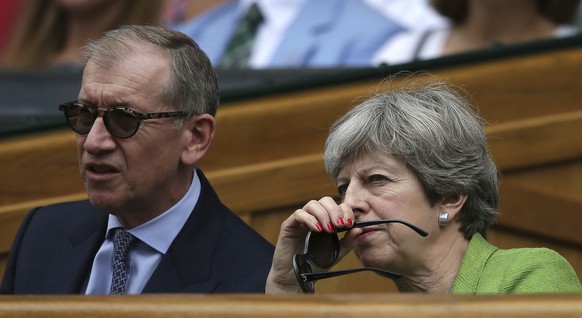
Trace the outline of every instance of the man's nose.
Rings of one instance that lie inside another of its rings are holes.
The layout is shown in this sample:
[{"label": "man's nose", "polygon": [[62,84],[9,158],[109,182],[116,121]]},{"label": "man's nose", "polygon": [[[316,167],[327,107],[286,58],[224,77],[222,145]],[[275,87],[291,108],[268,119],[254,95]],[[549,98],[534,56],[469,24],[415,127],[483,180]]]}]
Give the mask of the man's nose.
[{"label": "man's nose", "polygon": [[97,117],[90,130],[86,137],[84,144],[85,150],[90,153],[97,153],[101,151],[108,150],[115,148],[115,143],[114,138],[109,132],[106,127],[103,117]]}]

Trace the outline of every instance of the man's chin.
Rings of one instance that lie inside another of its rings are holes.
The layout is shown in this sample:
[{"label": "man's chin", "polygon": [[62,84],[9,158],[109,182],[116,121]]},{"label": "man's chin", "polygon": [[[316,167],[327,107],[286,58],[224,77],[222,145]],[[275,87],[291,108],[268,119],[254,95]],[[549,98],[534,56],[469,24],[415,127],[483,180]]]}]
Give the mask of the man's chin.
[{"label": "man's chin", "polygon": [[116,213],[114,212],[118,210],[119,203],[118,205],[116,198],[112,195],[105,195],[101,194],[97,195],[89,193],[89,197],[88,195],[89,200],[93,206],[97,209],[105,211],[109,213],[115,214]]}]

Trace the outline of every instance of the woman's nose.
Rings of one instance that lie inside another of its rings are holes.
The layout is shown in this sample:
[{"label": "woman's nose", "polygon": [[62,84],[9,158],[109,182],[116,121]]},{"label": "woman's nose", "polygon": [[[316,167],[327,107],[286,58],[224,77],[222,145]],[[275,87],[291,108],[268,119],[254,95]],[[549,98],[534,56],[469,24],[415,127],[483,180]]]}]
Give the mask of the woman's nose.
[{"label": "woman's nose", "polygon": [[365,189],[356,183],[351,182],[348,186],[344,195],[343,202],[350,206],[355,213],[359,212],[360,213],[364,213],[367,211],[366,206],[367,206]]}]

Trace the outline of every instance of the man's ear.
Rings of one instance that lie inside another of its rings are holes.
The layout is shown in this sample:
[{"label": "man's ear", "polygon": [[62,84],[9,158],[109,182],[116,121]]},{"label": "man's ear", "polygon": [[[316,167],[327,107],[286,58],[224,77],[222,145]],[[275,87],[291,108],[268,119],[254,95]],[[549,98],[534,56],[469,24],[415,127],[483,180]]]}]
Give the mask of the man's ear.
[{"label": "man's ear", "polygon": [[452,194],[444,197],[440,204],[440,210],[448,213],[449,220],[453,220],[461,210],[465,203],[467,199],[467,194]]},{"label": "man's ear", "polygon": [[188,118],[184,123],[185,127],[185,131],[183,135],[185,139],[184,148],[181,157],[182,163],[189,166],[194,166],[206,153],[210,147],[215,133],[216,122],[214,117],[208,114],[203,114],[201,115],[195,116]]}]

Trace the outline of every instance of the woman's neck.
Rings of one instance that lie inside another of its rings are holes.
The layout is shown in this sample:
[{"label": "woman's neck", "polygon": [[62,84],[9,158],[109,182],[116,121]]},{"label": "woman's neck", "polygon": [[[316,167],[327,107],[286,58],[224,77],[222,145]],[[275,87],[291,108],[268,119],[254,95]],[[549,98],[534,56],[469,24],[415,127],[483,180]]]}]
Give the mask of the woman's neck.
[{"label": "woman's neck", "polygon": [[457,227],[450,226],[444,230],[447,233],[441,233],[442,237],[437,241],[433,243],[434,248],[432,253],[427,254],[423,259],[424,263],[422,268],[418,269],[411,273],[403,274],[403,277],[395,282],[397,287],[400,292],[446,293],[450,292],[456,278],[469,243],[462,235]]},{"label": "woman's neck", "polygon": [[464,51],[488,48],[496,44],[511,44],[532,41],[538,39],[551,37],[557,26],[539,13],[536,0],[470,0],[466,19],[461,24],[453,26],[442,54],[450,54]]}]

